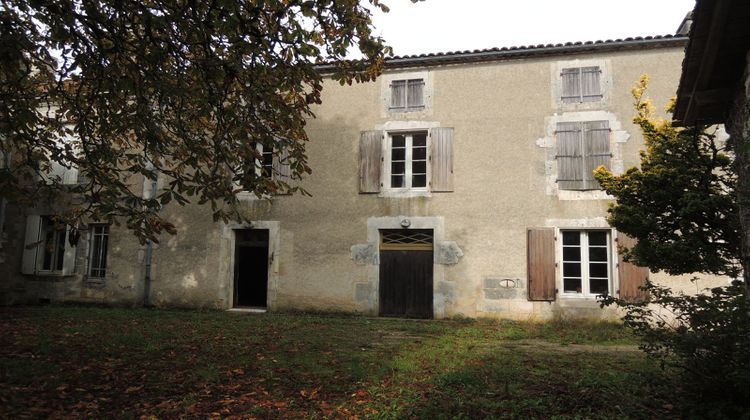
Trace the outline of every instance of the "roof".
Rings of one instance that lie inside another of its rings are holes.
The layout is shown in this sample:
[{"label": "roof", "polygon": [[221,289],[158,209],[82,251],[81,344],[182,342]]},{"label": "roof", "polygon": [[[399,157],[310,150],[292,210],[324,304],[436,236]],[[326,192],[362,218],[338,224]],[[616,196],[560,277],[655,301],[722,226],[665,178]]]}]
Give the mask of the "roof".
[{"label": "roof", "polygon": [[[656,35],[658,36],[630,37],[622,39],[546,44],[448,52],[390,57],[385,62],[385,68],[425,67],[448,64],[496,61],[542,56],[595,52],[627,50],[638,50],[654,48],[681,47],[687,43],[688,37],[680,35]],[[323,72],[334,68],[329,64],[323,64],[317,67]]]},{"label": "roof", "polygon": [[683,125],[720,123],[724,121],[731,107],[734,96],[746,65],[746,56],[750,47],[750,3],[746,0],[698,0],[693,13],[693,20],[683,65],[677,97],[674,119]]}]

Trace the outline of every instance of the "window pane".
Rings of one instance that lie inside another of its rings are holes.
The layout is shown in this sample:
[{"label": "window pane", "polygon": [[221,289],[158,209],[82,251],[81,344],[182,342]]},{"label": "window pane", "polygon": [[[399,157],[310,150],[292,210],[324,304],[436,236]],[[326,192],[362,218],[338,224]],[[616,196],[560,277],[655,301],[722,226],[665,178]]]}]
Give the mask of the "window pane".
[{"label": "window pane", "polygon": [[426,148],[418,147],[419,148],[414,148],[412,152],[412,156],[414,160],[426,160]]},{"label": "window pane", "polygon": [[563,286],[564,292],[573,293],[581,293],[581,278],[576,279],[572,278],[563,278]]},{"label": "window pane", "polygon": [[590,247],[589,252],[589,259],[592,261],[607,261],[607,248],[605,247]]},{"label": "window pane", "polygon": [[563,277],[581,277],[581,267],[580,263],[569,262],[571,263],[565,262],[567,263],[563,263]]},{"label": "window pane", "polygon": [[100,265],[100,277],[104,277],[106,270],[107,265],[108,243],[108,226],[107,229],[107,235],[104,236],[102,242],[103,249],[102,249]]},{"label": "window pane", "polygon": [[420,134],[414,134],[412,138],[414,148],[415,147],[425,147],[426,145],[426,134],[422,133]]},{"label": "window pane", "polygon": [[405,172],[405,163],[403,162],[392,162],[391,167],[391,171],[393,175],[397,175],[404,174]]},{"label": "window pane", "polygon": [[401,147],[401,148],[405,147],[405,137],[402,135],[396,135],[392,136],[392,147],[396,148],[397,147]]},{"label": "window pane", "polygon": [[564,247],[563,250],[563,260],[566,261],[580,261],[580,259],[581,251],[579,247]]},{"label": "window pane", "polygon": [[590,279],[590,293],[595,294],[601,294],[608,293],[608,279]]},{"label": "window pane", "polygon": [[590,277],[608,278],[608,267],[606,263],[589,263],[589,273]]},{"label": "window pane", "polygon": [[391,156],[392,160],[397,161],[403,161],[405,158],[405,149],[403,148],[393,148],[392,151]]},{"label": "window pane", "polygon": [[589,240],[589,244],[592,245],[606,245],[607,243],[607,232],[601,231],[597,231],[599,232],[589,232],[588,234]]},{"label": "window pane", "polygon": [[417,174],[426,174],[426,162],[424,161],[417,161],[412,163],[412,173]]},{"label": "window pane", "polygon": [[412,178],[412,187],[418,188],[425,187],[426,185],[426,175],[414,175]]},{"label": "window pane", "polygon": [[48,223],[45,227],[46,231],[45,234],[45,238],[43,250],[43,259],[42,270],[52,270],[52,259],[54,254],[55,249],[54,230],[50,230]]},{"label": "window pane", "polygon": [[578,232],[572,232],[568,231],[570,232],[563,232],[563,244],[566,245],[580,245],[580,233]]},{"label": "window pane", "polygon": [[102,246],[102,235],[94,234],[92,243],[91,258],[90,262],[92,269],[92,271],[99,268],[101,263],[100,259]]},{"label": "window pane", "polygon": [[394,188],[402,188],[405,186],[404,181],[404,175],[392,175],[391,178],[391,187]]}]

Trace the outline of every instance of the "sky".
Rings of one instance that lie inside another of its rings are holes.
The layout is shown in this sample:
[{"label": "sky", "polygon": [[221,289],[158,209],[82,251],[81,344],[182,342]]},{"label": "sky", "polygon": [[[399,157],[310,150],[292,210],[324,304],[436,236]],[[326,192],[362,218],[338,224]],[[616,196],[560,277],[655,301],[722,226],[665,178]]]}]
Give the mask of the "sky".
[{"label": "sky", "polygon": [[413,3],[409,0],[383,0],[391,10],[388,14],[374,13],[373,22],[376,29],[375,34],[382,36],[393,49],[395,55],[404,55],[567,42],[613,39],[640,36],[674,34],[688,11],[692,10],[696,0],[429,0]]}]

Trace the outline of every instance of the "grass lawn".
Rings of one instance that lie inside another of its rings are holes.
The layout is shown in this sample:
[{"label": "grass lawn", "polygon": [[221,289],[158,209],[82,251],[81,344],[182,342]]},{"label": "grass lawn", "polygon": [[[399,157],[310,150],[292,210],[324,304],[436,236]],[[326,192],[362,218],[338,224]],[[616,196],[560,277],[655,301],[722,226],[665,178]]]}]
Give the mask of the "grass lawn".
[{"label": "grass lawn", "polygon": [[248,314],[236,313],[52,306],[44,307],[0,308],[0,418],[37,417],[195,417],[366,417],[381,418],[582,417],[586,418],[665,417],[677,416],[674,388],[660,379],[665,375],[636,349],[634,341],[620,326],[612,324],[534,324],[480,320],[419,321],[310,314]]}]

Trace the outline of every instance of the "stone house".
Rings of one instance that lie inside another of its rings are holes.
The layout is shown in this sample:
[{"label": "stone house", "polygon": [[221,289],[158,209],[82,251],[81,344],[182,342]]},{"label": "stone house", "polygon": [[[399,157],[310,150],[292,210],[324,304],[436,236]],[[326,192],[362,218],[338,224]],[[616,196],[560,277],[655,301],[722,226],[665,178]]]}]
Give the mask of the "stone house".
[{"label": "stone house", "polygon": [[[157,244],[140,245],[122,226],[91,225],[75,248],[65,241],[65,232],[54,230],[48,218],[58,210],[55,203],[43,203],[31,210],[5,206],[1,247],[0,294],[5,302],[73,301],[228,309],[345,311],[375,315],[442,318],[454,316],[547,319],[556,316],[608,317],[614,313],[599,308],[594,297],[605,292],[635,298],[649,271],[621,261],[616,248],[629,242],[606,224],[606,209],[612,201],[598,186],[591,171],[603,163],[617,174],[636,164],[643,139],[631,121],[633,113],[630,88],[644,72],[651,76],[650,96],[662,104],[675,93],[687,38],[683,36],[651,37],[399,57],[388,60],[384,74],[374,82],[349,86],[326,82],[315,119],[309,121],[307,151],[313,174],[300,182],[313,196],[285,195],[259,199],[246,193],[241,199],[241,210],[253,223],[214,223],[208,209],[197,205],[166,205],[162,211],[179,232]],[[696,283],[654,272],[653,280],[693,292],[721,279],[704,279]],[[133,186],[147,196],[162,186],[162,178],[155,184],[136,179]],[[259,166],[275,165],[270,153]]]}]

